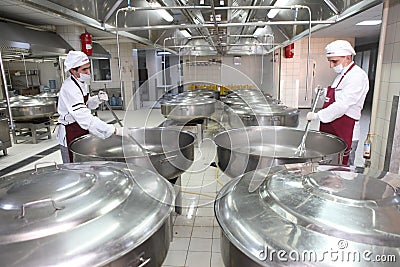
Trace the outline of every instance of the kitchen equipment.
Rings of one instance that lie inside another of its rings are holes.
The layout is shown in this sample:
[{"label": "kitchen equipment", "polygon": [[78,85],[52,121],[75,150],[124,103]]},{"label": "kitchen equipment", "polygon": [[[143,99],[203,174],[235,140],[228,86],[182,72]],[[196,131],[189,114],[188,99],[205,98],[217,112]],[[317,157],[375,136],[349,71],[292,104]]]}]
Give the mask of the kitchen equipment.
[{"label": "kitchen equipment", "polygon": [[174,99],[166,101],[160,101],[161,111],[162,115],[170,120],[187,122],[196,119],[209,118],[215,111],[215,106],[216,100],[212,98],[186,98],[182,99]]},{"label": "kitchen equipment", "polygon": [[88,162],[84,163],[59,165],[27,171],[3,177],[0,182],[1,191],[0,196],[0,255],[2,266],[124,266],[161,266],[167,253],[171,239],[170,217],[174,202],[174,192],[172,186],[164,179],[149,170],[133,165],[128,168],[126,164],[114,162]]},{"label": "kitchen equipment", "polygon": [[213,92],[209,91],[201,90],[196,90],[194,91],[185,91],[177,95],[178,97],[191,98],[216,98],[213,96],[215,96]]},{"label": "kitchen equipment", "polygon": [[7,109],[5,108],[0,108],[0,150],[2,150],[4,155],[7,155],[7,149],[12,146],[10,135],[10,130],[8,120],[6,115],[7,113]]},{"label": "kitchen equipment", "polygon": [[313,162],[322,162],[332,164],[340,164],[342,160],[346,145],[344,141],[336,136],[320,132],[312,131],[309,132],[310,137],[306,142],[306,150],[304,155],[300,156],[295,154],[297,146],[303,135],[303,131],[292,128],[276,126],[254,126],[237,129],[233,129],[221,132],[215,136],[214,141],[217,146],[218,165],[224,173],[231,177],[236,177],[252,170],[290,163]]},{"label": "kitchen equipment", "polygon": [[34,96],[34,97],[42,100],[46,100],[53,101],[57,103],[58,99],[58,98],[57,94],[48,92],[44,92],[39,94]]},{"label": "kitchen equipment", "polygon": [[[299,123],[299,118],[300,110],[281,105],[254,105],[251,107],[235,107],[229,114],[229,123],[232,128],[240,128],[244,126],[278,126],[297,127]],[[238,124],[238,117],[241,120]]]},{"label": "kitchen equipment", "polygon": [[[398,206],[400,200],[399,189],[400,175],[366,169],[364,173],[356,173],[348,167],[304,163],[279,166],[269,170],[261,169],[248,173],[229,182],[218,193],[214,207],[217,220],[222,230],[221,243],[222,256],[225,266],[339,266],[376,266],[377,256],[386,259],[385,266],[395,266],[399,265],[393,259],[399,258],[400,232],[400,212]],[[248,192],[249,183],[257,176],[264,179],[262,186],[252,193]]]},{"label": "kitchen equipment", "polygon": [[[13,97],[10,97],[10,105],[12,116],[15,121],[29,121],[39,119],[49,118],[49,117],[57,112],[57,107],[55,101],[33,97],[21,96],[17,96]],[[7,106],[4,101],[1,105],[3,107]]]},{"label": "kitchen equipment", "polygon": [[[307,121],[307,122],[303,137],[300,144],[299,145],[296,151],[296,154],[300,156],[304,155],[305,151],[305,144],[307,136],[309,129],[309,127],[310,121]],[[322,90],[323,89],[318,87],[317,94],[316,92],[316,97],[314,100],[314,101],[311,112],[314,112],[316,107],[316,105],[318,101],[318,99]]]},{"label": "kitchen equipment", "polygon": [[110,161],[125,162],[129,165],[132,164],[144,167],[153,171],[168,179],[174,179],[190,167],[194,159],[194,148],[195,136],[191,133],[168,128],[159,127],[157,128],[129,128],[130,135],[145,148],[152,152],[144,154],[142,150],[128,138],[114,135],[106,139],[101,139],[95,136],[88,134],[73,140],[70,145],[70,149],[73,155],[74,162],[95,161]]},{"label": "kitchen equipment", "polygon": [[220,98],[220,91],[216,90],[208,89],[202,89],[198,88],[200,89],[195,89],[194,92],[201,92],[199,93],[205,92],[209,94],[210,93],[214,94],[213,95],[213,98],[217,100],[221,99]]}]

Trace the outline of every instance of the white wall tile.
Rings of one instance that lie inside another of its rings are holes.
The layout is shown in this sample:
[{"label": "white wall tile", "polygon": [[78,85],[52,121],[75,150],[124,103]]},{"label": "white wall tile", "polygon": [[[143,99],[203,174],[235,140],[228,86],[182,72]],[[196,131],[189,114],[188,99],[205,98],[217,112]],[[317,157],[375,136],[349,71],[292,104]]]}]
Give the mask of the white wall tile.
[{"label": "white wall tile", "polygon": [[386,114],[385,115],[386,109],[386,105],[387,101],[382,100],[378,100],[378,104],[377,117],[379,118],[383,118],[381,119],[385,118]]},{"label": "white wall tile", "polygon": [[[394,42],[393,51],[392,62],[395,62],[400,63],[400,42],[396,42],[395,44]],[[400,32],[400,27],[399,30]]]},{"label": "white wall tile", "polygon": [[400,87],[400,83],[390,83],[388,89],[388,95],[387,99],[390,101],[392,101],[394,95],[399,95],[400,91],[399,93]]},{"label": "white wall tile", "polygon": [[377,138],[378,139],[382,137],[383,132],[383,128],[385,121],[384,123],[384,119],[383,119],[379,117],[378,117],[376,121],[376,128],[374,133]]},{"label": "white wall tile", "polygon": [[392,24],[399,21],[400,7],[400,2],[397,0],[391,0],[390,3],[388,14],[388,24]]},{"label": "white wall tile", "polygon": [[381,79],[382,82],[389,82],[390,79],[391,65],[390,63],[386,64],[382,64]]},{"label": "white wall tile", "polygon": [[[391,101],[387,101],[386,104],[386,115],[384,119],[388,122],[390,119],[392,107],[392,101],[390,100]],[[383,134],[383,136],[387,137],[387,135]]]},{"label": "white wall tile", "polygon": [[400,22],[397,22],[396,25],[395,35],[394,42],[400,42]]},{"label": "white wall tile", "polygon": [[389,82],[394,83],[399,83],[400,81],[400,63],[394,63],[392,64],[391,65],[391,69],[390,78]]},{"label": "white wall tile", "polygon": [[396,27],[396,24],[389,24],[388,23],[387,28],[385,39],[385,44],[390,44],[394,43]]},{"label": "white wall tile", "polygon": [[[381,82],[379,88],[380,86],[379,91],[379,99],[382,100],[388,100],[389,83],[387,82]],[[371,91],[371,88],[370,89]]]},{"label": "white wall tile", "polygon": [[385,44],[384,48],[383,59],[383,63],[390,63],[392,62],[393,54],[394,44]]}]

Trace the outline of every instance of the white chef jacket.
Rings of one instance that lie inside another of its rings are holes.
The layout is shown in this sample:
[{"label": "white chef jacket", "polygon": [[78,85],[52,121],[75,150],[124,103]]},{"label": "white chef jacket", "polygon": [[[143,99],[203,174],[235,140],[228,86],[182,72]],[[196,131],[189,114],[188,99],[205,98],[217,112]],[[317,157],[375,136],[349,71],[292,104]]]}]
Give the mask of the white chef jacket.
[{"label": "white chef jacket", "polygon": [[[369,89],[369,81],[366,72],[356,65],[345,75],[342,81],[338,84],[341,78],[350,67],[354,62],[345,67],[341,73],[336,77],[331,86],[331,87],[335,88],[335,102],[323,109],[317,112],[321,122],[326,123],[332,122],[336,119],[345,115],[358,121],[360,119],[366,95]],[[353,134],[359,135],[359,124],[353,133]],[[358,140],[358,138],[353,137],[353,140]]]},{"label": "white chef jacket", "polygon": [[115,129],[113,125],[110,125],[101,120],[97,117],[91,114],[91,109],[97,108],[101,102],[97,96],[89,96],[87,103],[85,105],[83,96],[89,93],[86,83],[83,83],[75,79],[80,86],[80,89],[74,82],[72,76],[71,76],[65,80],[60,90],[58,100],[58,112],[60,116],[58,120],[59,124],[57,136],[57,140],[60,145],[67,146],[65,125],[77,122],[81,128],[87,130],[92,134],[104,139],[111,136]]}]

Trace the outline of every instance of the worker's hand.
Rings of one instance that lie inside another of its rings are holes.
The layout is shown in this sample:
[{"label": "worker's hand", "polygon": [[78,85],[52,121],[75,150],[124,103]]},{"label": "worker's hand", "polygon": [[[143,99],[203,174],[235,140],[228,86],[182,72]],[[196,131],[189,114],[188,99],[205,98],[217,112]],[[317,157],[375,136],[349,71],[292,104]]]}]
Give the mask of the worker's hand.
[{"label": "worker's hand", "polygon": [[129,129],[124,127],[116,127],[114,133],[116,135],[124,137],[124,136],[127,137],[129,133]]},{"label": "worker's hand", "polygon": [[315,120],[319,120],[319,117],[317,113],[312,112],[308,112],[307,115],[307,120],[310,121]]},{"label": "worker's hand", "polygon": [[107,93],[103,91],[99,91],[98,95],[98,99],[102,102],[110,100],[109,99]]}]

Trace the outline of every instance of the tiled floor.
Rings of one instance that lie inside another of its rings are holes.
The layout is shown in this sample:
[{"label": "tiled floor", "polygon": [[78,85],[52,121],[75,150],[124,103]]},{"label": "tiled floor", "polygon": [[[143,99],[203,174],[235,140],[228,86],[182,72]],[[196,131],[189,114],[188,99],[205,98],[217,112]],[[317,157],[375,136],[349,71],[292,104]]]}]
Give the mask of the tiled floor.
[{"label": "tiled floor", "polygon": [[[215,159],[215,146],[209,139],[218,129],[210,123],[205,130],[205,140],[195,150],[196,160],[189,170],[182,175],[182,200],[183,208],[182,215],[174,215],[173,239],[163,266],[216,267],[223,267],[220,246],[220,229],[214,215],[213,202],[219,189],[230,179],[215,167],[209,166]],[[62,162],[59,150],[46,156],[35,156],[35,155],[57,145],[54,133],[52,139],[41,141],[37,144],[21,143],[8,148],[8,156],[0,156],[0,171],[4,171],[8,167],[27,158],[38,157],[35,161],[13,171],[12,173],[34,168],[36,164],[40,163],[39,167]],[[121,111],[116,111],[117,115],[122,118],[124,125],[129,127],[158,126],[165,120],[158,109],[151,111],[145,109],[127,112]],[[361,122],[362,134],[360,146],[368,130],[369,115],[367,111]],[[107,111],[99,111],[99,117],[106,121],[111,121],[114,117]],[[306,123],[305,118],[306,110],[301,111],[299,128],[304,129]],[[357,152],[356,165],[361,166],[363,163],[361,146]],[[311,123],[311,129],[318,129],[318,123]]]}]

